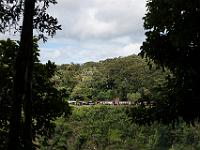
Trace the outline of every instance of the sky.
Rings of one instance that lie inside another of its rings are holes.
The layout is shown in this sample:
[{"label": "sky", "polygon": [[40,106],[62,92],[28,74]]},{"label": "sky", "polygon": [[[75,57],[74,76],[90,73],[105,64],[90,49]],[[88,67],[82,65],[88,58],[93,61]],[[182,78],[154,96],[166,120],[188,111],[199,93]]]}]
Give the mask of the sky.
[{"label": "sky", "polygon": [[[57,17],[59,22],[62,26],[62,30],[57,32],[54,37],[48,39],[47,43],[40,42],[39,44],[41,52],[40,53],[40,59],[43,64],[49,60],[51,60],[57,64],[76,63],[82,63],[90,61],[95,61],[104,60],[108,58],[112,58],[122,56],[127,56],[133,54],[138,54],[140,51],[140,47],[143,41],[145,40],[142,17],[144,17],[146,8],[145,9],[146,0],[57,0],[59,4],[55,5],[51,5],[48,10],[49,14],[55,17]],[[0,39],[5,36],[0,35]]]}]

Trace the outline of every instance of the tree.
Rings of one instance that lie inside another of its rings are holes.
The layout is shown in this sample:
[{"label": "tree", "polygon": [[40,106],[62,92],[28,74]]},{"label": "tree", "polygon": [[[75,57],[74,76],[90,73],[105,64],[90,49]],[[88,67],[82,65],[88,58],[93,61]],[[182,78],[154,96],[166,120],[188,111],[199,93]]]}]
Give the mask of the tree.
[{"label": "tree", "polygon": [[134,93],[128,93],[127,95],[127,99],[131,101],[133,103],[137,102],[137,100],[141,98],[141,94],[138,92]]},{"label": "tree", "polygon": [[[43,64],[39,63],[38,56],[39,56],[38,51],[39,53],[38,47],[35,40],[34,45],[34,51],[33,56],[34,60],[33,77],[33,90],[32,95],[33,99],[32,112],[32,117],[34,121],[31,121],[32,129],[32,140],[35,141],[37,137],[44,136],[49,136],[52,130],[54,125],[52,122],[58,117],[64,114],[68,115],[70,111],[69,106],[65,100],[66,94],[65,96],[65,91],[56,89],[55,86],[55,82],[51,80],[55,73],[56,67],[54,63],[48,62],[47,64]],[[14,73],[13,69],[16,56],[16,52],[19,46],[15,41],[9,39],[6,41],[0,41],[0,63],[1,61],[0,68],[1,74],[0,78],[1,82],[0,87],[0,129],[1,127],[0,134],[0,149],[5,149],[5,146],[8,141],[8,130],[11,112],[12,112],[14,91],[13,86],[13,81]],[[20,134],[24,135],[23,134],[22,128],[20,128]]]},{"label": "tree", "polygon": [[[164,74],[161,69],[157,70],[155,65],[152,65],[152,69],[150,71],[146,61],[138,56],[132,55],[132,56],[110,59],[104,61],[96,62],[89,62],[81,65],[77,64],[67,64],[58,66],[58,72],[54,78],[54,80],[57,84],[59,88],[66,89],[69,95],[70,99],[94,100],[92,101],[101,100],[111,100],[117,98],[121,100],[126,100],[129,98],[126,96],[137,92],[141,87],[145,87],[151,91],[157,85],[162,84],[165,79],[165,74],[167,74],[167,70]],[[158,92],[154,92],[153,95]]]},{"label": "tree", "polygon": [[[144,27],[146,31],[146,39],[141,48],[141,55],[146,58],[163,67],[163,68],[167,68],[171,71],[173,75],[169,77],[169,81],[167,87],[167,93],[168,97],[164,100],[163,104],[165,104],[163,112],[167,115],[172,117],[168,121],[173,120],[179,117],[183,117],[185,121],[190,121],[200,117],[200,113],[199,109],[200,103],[200,95],[199,91],[200,79],[200,68],[198,64],[200,55],[200,35],[199,37],[200,29],[200,23],[197,21],[200,17],[200,0],[194,0],[193,1],[187,0],[176,0],[172,1],[168,0],[163,1],[157,0],[149,0],[147,3],[147,12],[144,18]],[[165,120],[162,115],[163,118],[160,120]]]},{"label": "tree", "polygon": [[1,149],[5,148],[2,143],[6,143],[7,141],[7,136],[8,128],[9,124],[8,121],[10,117],[9,112],[11,112],[11,104],[12,106],[11,100],[12,102],[12,97],[9,96],[12,95],[13,95],[13,90],[10,90],[12,86],[13,88],[13,81],[12,83],[13,77],[13,73],[14,73],[13,69],[14,59],[14,53],[11,52],[11,50],[16,51],[17,47],[15,43],[14,43],[10,40],[4,41],[0,40],[0,142],[0,149]]},{"label": "tree", "polygon": [[[14,87],[14,99],[12,115],[10,120],[10,124],[9,145],[8,149],[20,149],[20,141],[23,141],[25,149],[32,149],[32,135],[31,131],[32,111],[31,113],[32,107],[32,84],[33,62],[33,29],[38,29],[41,33],[46,33],[53,36],[56,30],[60,29],[60,25],[57,25],[57,20],[50,16],[46,13],[46,9],[48,8],[50,3],[56,4],[56,0],[4,0],[0,2],[0,8],[1,12],[0,19],[0,32],[6,32],[7,29],[14,27],[15,31],[22,29],[21,32],[20,48],[18,49],[15,66]],[[20,136],[21,111],[23,111],[25,116],[23,137]],[[23,22],[22,26],[17,25],[21,21],[21,16],[23,16]],[[44,34],[38,36],[46,40]]]}]

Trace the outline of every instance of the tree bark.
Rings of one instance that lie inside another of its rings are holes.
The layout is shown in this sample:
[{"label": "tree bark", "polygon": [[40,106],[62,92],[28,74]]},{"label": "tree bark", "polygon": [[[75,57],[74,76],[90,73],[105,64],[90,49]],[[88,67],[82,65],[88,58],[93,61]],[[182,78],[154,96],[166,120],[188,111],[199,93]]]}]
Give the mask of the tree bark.
[{"label": "tree bark", "polygon": [[[31,128],[32,116],[32,83],[33,61],[33,18],[34,14],[35,0],[25,0],[23,24],[22,29],[21,35],[20,46],[17,55],[15,67],[14,86],[14,96],[13,110],[11,115],[10,124],[9,138],[8,145],[8,150],[13,150],[13,149],[17,150],[22,149],[31,150],[32,148],[32,132]],[[24,118],[23,120],[21,119]]]}]

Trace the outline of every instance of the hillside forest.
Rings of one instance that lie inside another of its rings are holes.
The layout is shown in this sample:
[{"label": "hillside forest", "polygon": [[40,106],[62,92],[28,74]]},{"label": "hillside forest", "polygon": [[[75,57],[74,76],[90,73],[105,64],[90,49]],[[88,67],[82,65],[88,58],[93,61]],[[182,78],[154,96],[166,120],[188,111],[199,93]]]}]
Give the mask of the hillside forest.
[{"label": "hillside forest", "polygon": [[69,100],[82,101],[94,101],[92,102],[101,101],[108,101],[113,100],[117,98],[121,101],[127,101],[129,100],[134,102],[138,100],[142,96],[146,96],[150,98],[156,95],[156,87],[161,86],[165,81],[166,76],[169,75],[169,71],[166,70],[164,73],[162,69],[158,69],[154,64],[150,69],[145,60],[140,57],[135,55],[130,56],[104,60],[99,62],[89,62],[82,64],[65,64],[57,66],[57,72],[53,79],[56,83],[57,87],[64,90],[68,93],[68,97],[65,97]]},{"label": "hillside forest", "polygon": [[[18,36],[19,40],[7,39],[1,36],[0,43],[0,150],[37,150],[41,149],[56,150],[68,149],[75,150],[108,150],[112,149],[127,150],[200,150],[199,126],[200,114],[200,94],[199,90],[200,80],[200,69],[199,65],[200,51],[200,6],[200,0],[146,0],[146,13],[142,19],[146,37],[141,45],[139,54],[109,59],[98,62],[88,62],[81,64],[69,64],[57,65],[50,61],[42,64],[39,59],[40,51],[38,43],[42,41],[47,43],[48,37],[52,37],[62,28],[57,19],[49,14],[48,7],[56,4],[58,0],[0,0],[0,33],[7,37],[12,33]],[[83,102],[93,104],[94,103],[117,100],[124,102],[131,102],[131,105],[113,105],[109,106],[101,105],[70,105],[69,101]]]},{"label": "hillside forest", "polygon": [[[170,75],[170,71],[164,70],[154,65],[150,68],[146,60],[139,56],[133,55],[126,57],[122,57],[96,62],[89,62],[82,64],[70,64],[56,65],[50,61],[46,64],[41,64],[38,59],[39,51],[36,42],[34,48],[35,63],[33,84],[34,88],[33,96],[34,100],[33,107],[33,118],[32,127],[33,141],[34,149],[56,149],[68,149],[73,150],[84,149],[82,150],[95,149],[101,150],[110,149],[117,149],[121,150],[134,149],[164,150],[199,149],[200,131],[197,121],[194,126],[187,124],[182,120],[173,126],[164,124],[160,122],[153,122],[150,124],[146,124],[147,119],[141,121],[141,115],[147,115],[145,110],[139,108],[149,108],[149,104],[142,107],[143,102],[151,102],[161,96],[159,91],[166,82],[166,78]],[[18,47],[18,43],[9,39],[6,41],[0,41],[1,45],[1,79],[6,82],[1,82],[1,130],[0,135],[1,141],[0,148],[5,149],[8,141],[9,121],[11,110],[13,88],[12,90],[13,78],[13,73],[12,68],[14,64],[13,62],[16,56],[15,51]],[[103,105],[99,104],[95,105],[69,106],[68,101],[72,99],[78,101],[91,101],[95,102],[99,100],[106,101],[115,99],[117,97],[122,101],[131,101],[133,105]],[[132,113],[136,110],[137,114]],[[21,131],[23,134],[23,127]]]}]

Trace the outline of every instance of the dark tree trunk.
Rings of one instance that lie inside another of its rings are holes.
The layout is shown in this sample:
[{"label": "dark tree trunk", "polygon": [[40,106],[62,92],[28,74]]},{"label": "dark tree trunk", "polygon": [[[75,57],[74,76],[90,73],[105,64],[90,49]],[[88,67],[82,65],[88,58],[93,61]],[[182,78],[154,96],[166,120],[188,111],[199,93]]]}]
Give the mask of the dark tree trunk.
[{"label": "dark tree trunk", "polygon": [[[17,54],[16,62],[15,67],[14,88],[14,92],[15,98],[14,96],[13,110],[10,121],[10,126],[8,146],[8,150],[13,150],[24,149],[31,150],[32,148],[32,133],[31,129],[32,115],[32,83],[33,61],[33,19],[35,3],[35,0],[25,0],[25,6],[23,24],[20,43],[20,47]],[[21,119],[24,118],[23,120]]]}]

